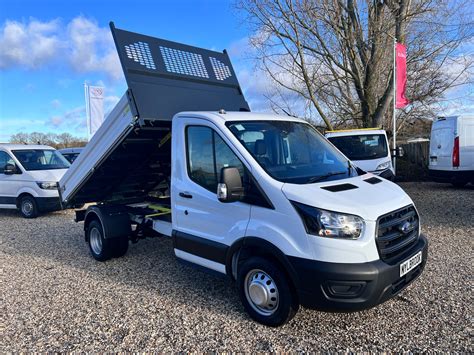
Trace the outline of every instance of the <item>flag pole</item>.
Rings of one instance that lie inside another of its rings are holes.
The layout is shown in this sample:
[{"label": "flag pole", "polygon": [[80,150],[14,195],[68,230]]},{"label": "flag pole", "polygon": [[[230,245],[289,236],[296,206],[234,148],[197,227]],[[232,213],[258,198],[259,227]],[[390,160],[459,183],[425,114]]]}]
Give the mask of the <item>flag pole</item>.
[{"label": "flag pole", "polygon": [[394,42],[393,47],[393,139],[392,143],[393,151],[393,167],[395,175],[396,175],[396,158],[397,154],[396,149],[396,133],[397,135],[396,128],[396,47],[397,41],[396,37],[393,37]]}]

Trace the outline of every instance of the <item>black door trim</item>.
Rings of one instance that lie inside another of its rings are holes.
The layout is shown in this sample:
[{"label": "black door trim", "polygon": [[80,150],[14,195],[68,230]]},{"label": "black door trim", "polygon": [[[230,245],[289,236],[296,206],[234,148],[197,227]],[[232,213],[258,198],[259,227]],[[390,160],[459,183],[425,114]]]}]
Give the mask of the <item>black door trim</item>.
[{"label": "black door trim", "polygon": [[226,256],[229,246],[224,244],[200,237],[195,236],[190,234],[174,230],[173,230],[172,234],[173,238],[173,245],[175,249],[178,249],[189,253],[215,262],[220,263],[225,265],[226,261]]},{"label": "black door trim", "polygon": [[0,196],[0,204],[5,204],[16,205],[16,199],[17,198],[13,197]]}]

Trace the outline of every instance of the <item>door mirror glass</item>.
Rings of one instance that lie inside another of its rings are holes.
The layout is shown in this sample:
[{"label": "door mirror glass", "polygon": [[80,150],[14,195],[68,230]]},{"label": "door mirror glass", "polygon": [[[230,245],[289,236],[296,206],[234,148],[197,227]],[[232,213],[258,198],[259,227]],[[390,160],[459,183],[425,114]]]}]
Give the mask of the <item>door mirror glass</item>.
[{"label": "door mirror glass", "polygon": [[220,180],[217,189],[217,196],[220,202],[233,202],[242,200],[244,196],[244,190],[241,177],[239,170],[235,167],[226,167],[221,169],[221,173]]},{"label": "door mirror glass", "polygon": [[4,168],[4,174],[7,175],[12,175],[16,173],[17,171],[17,167],[13,164],[6,164]]}]

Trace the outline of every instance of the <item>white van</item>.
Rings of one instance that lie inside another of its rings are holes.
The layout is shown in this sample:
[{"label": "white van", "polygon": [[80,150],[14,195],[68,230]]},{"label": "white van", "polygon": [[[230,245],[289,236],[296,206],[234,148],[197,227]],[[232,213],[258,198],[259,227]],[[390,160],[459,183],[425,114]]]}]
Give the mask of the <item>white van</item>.
[{"label": "white van", "polygon": [[75,222],[84,222],[84,234],[92,257],[101,262],[126,254],[130,241],[156,236],[171,238],[173,251],[178,260],[207,271],[227,276],[236,282],[243,307],[254,320],[267,325],[278,326],[292,319],[300,306],[330,311],[353,311],[373,307],[391,298],[413,282],[422,272],[428,257],[428,241],[421,233],[418,213],[410,197],[396,184],[358,169],[310,124],[297,118],[251,113],[226,53],[210,51],[117,29],[111,24],[113,35],[129,88],[58,184],[63,206],[98,202],[76,212]]},{"label": "white van", "polygon": [[462,116],[442,117],[435,121],[432,126],[431,133],[429,159],[429,174],[434,181],[452,183],[454,186],[461,187],[465,185],[469,182],[474,183],[474,115],[464,115]]},{"label": "white van", "polygon": [[340,151],[360,168],[366,171],[390,180],[393,180],[395,176],[387,137],[385,130],[377,129],[356,129],[350,130],[327,131],[325,135],[331,143],[333,143]]},{"label": "white van", "polygon": [[26,218],[34,218],[41,212],[51,211],[60,209],[60,202],[57,187],[57,183],[64,174],[70,165],[66,159],[52,147],[41,145],[2,144],[0,146],[0,208],[15,209],[19,209],[22,215]]}]

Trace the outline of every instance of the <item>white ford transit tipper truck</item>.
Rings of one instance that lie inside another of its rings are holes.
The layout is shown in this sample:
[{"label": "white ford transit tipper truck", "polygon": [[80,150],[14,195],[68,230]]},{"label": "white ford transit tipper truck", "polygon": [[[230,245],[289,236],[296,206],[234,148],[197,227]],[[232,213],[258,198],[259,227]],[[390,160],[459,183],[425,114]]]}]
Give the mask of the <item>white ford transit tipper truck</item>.
[{"label": "white ford transit tipper truck", "polygon": [[84,221],[85,239],[95,260],[102,261],[125,254],[130,243],[151,235],[171,237],[175,254],[178,259],[229,277],[237,283],[243,306],[255,321],[277,327],[292,318],[300,305],[328,311],[352,311],[376,306],[397,294],[421,274],[427,260],[427,240],[420,232],[419,215],[410,197],[397,185],[356,168],[307,122],[296,118],[250,113],[227,54],[184,45],[117,29],[110,24],[129,89],[58,184],[64,207],[93,202],[98,203],[76,213],[76,221]]}]

